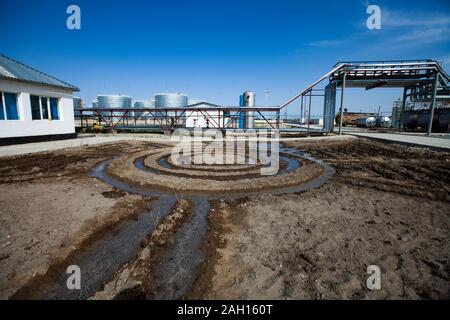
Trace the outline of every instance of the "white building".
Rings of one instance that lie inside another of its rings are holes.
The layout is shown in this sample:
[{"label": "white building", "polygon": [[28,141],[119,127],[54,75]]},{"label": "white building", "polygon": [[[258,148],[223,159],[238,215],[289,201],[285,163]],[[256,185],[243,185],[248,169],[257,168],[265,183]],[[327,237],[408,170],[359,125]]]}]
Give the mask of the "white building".
[{"label": "white building", "polygon": [[29,142],[72,138],[76,138],[73,105],[73,94],[78,88],[32,68],[3,55],[0,55],[0,145],[4,145]]},{"label": "white building", "polygon": [[212,104],[205,102],[201,102],[187,106],[186,113],[186,128],[219,128],[218,124],[220,124],[220,127],[223,127],[224,121],[227,123],[228,119],[224,119],[223,111],[218,110],[220,106]]}]

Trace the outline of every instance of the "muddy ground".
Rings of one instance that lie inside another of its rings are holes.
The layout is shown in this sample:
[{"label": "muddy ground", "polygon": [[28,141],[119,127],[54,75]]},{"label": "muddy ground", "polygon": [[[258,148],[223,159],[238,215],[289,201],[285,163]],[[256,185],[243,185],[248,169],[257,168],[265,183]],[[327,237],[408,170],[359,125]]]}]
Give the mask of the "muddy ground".
[{"label": "muddy ground", "polygon": [[[319,189],[297,194],[275,195],[263,193],[233,201],[214,201],[209,216],[209,229],[204,244],[206,260],[188,298],[213,299],[441,299],[450,299],[450,154],[359,139],[344,141],[292,142],[288,145],[308,152],[334,166],[337,172],[328,183]],[[152,199],[116,190],[89,175],[90,170],[100,161],[121,155],[153,150],[159,147],[145,142],[125,142],[0,159],[0,298],[27,298],[28,288],[38,287],[81,251],[107,233],[114,233],[124,220],[131,219],[150,207]],[[170,214],[150,236],[142,239],[142,250],[116,273],[94,297],[99,299],[126,298],[153,298],[152,267],[190,212],[190,203],[179,199]],[[381,290],[371,292],[366,286],[368,265],[378,265],[382,270]]]},{"label": "muddy ground", "polygon": [[[345,142],[291,143],[287,145],[300,148],[335,166],[337,173],[323,188],[302,193],[279,196],[265,195],[251,197],[242,203],[216,209],[210,216],[210,232],[205,247],[209,258],[192,294],[191,298],[222,299],[450,299],[450,154],[359,139]],[[369,265],[378,265],[381,269],[381,290],[369,291],[365,282],[369,276],[366,272]]]},{"label": "muddy ground", "polygon": [[121,221],[129,218],[143,211],[151,199],[118,191],[88,175],[91,168],[98,162],[124,152],[140,151],[149,147],[144,143],[131,143],[111,144],[4,158],[0,158],[0,294],[0,298],[9,298],[20,288],[31,280],[47,274],[49,267],[65,261],[90,242],[100,237]]}]

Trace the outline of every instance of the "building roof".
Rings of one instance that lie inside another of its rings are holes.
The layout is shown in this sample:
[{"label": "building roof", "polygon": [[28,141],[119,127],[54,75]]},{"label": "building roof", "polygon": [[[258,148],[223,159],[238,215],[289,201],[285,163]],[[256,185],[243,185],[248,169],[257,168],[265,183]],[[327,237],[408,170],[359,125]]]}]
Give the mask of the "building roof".
[{"label": "building roof", "polygon": [[221,106],[207,102],[201,101],[202,102],[198,102],[187,106],[184,108],[193,108],[197,107],[201,105],[205,105],[212,108],[221,108]]},{"label": "building roof", "polygon": [[81,91],[76,87],[37,70],[31,67],[0,54],[0,79],[16,81],[41,85],[56,87],[60,88],[69,89],[73,91]]}]

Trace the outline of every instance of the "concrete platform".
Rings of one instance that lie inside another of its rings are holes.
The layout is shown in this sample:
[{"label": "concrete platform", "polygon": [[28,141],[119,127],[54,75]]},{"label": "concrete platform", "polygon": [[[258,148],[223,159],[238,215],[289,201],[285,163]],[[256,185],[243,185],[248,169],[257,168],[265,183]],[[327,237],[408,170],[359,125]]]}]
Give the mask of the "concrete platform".
[{"label": "concrete platform", "polygon": [[435,150],[440,151],[450,151],[450,138],[442,136],[427,136],[424,134],[407,134],[399,133],[377,132],[362,131],[350,130],[344,129],[343,133],[347,135],[351,135],[361,137],[363,137],[388,143],[395,143],[419,147],[424,147]]}]

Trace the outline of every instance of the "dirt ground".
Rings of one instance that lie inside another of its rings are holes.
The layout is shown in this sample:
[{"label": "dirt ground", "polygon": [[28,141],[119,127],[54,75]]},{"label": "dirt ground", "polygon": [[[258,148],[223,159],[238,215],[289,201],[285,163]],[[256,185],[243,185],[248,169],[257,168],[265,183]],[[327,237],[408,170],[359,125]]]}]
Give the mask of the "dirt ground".
[{"label": "dirt ground", "polygon": [[[291,142],[287,145],[298,148],[336,167],[335,176],[321,188],[297,194],[275,195],[264,193],[231,201],[213,201],[209,219],[209,229],[204,242],[206,261],[189,297],[215,299],[450,299],[450,154],[359,139],[352,139],[347,141]],[[117,190],[88,175],[90,171],[100,161],[123,155],[139,154],[159,148],[146,142],[122,142],[0,159],[0,299],[10,298],[19,288],[25,288],[34,278],[43,281],[52,268],[88,246],[109,230],[120,227],[120,222],[135,217],[148,207],[150,199]],[[177,230],[190,213],[191,203],[178,201],[172,212],[153,233],[136,257],[122,268],[93,298],[151,298],[152,266],[167,243],[171,243]],[[382,271],[381,290],[369,291],[366,286],[368,265],[378,265]]]},{"label": "dirt ground", "polygon": [[101,231],[142,210],[147,204],[142,197],[118,191],[92,177],[88,173],[93,166],[100,161],[121,153],[143,150],[146,146],[141,143],[122,143],[72,149],[21,156],[0,158],[0,299],[8,298],[34,276],[45,274],[50,266],[62,261],[97,237],[101,236]]},{"label": "dirt ground", "polygon": [[[290,143],[337,167],[336,175],[322,188],[299,194],[276,196],[265,194],[251,197],[238,204],[230,203],[226,208],[216,208],[210,216],[210,229],[205,249],[208,253],[208,260],[192,294],[191,298],[224,299],[450,299],[450,213],[449,206],[450,154],[396,145],[390,145],[360,139],[348,142]],[[369,276],[366,272],[369,264],[381,267],[381,290],[369,291],[365,282]]]}]

